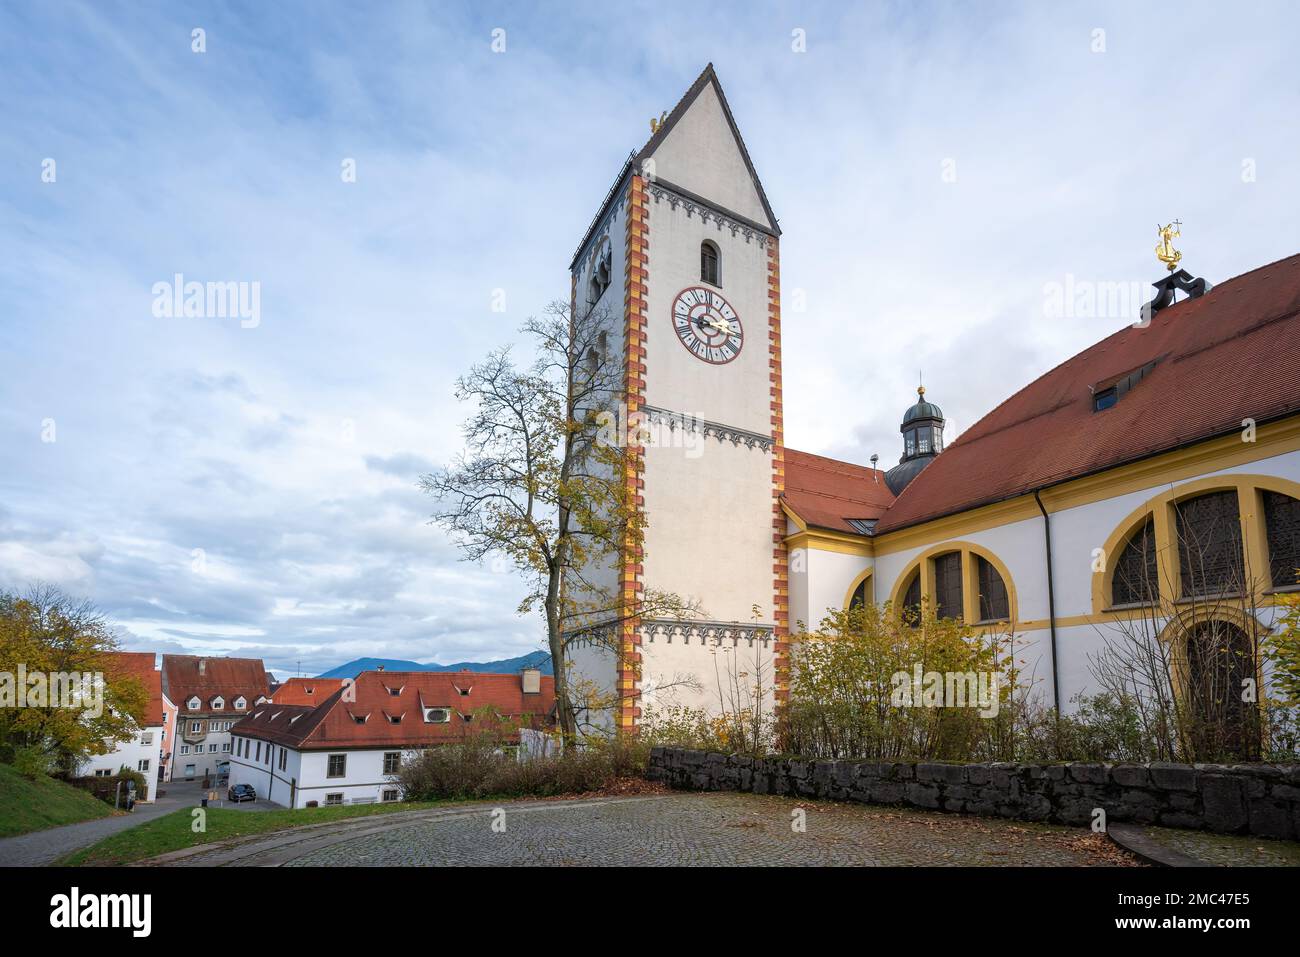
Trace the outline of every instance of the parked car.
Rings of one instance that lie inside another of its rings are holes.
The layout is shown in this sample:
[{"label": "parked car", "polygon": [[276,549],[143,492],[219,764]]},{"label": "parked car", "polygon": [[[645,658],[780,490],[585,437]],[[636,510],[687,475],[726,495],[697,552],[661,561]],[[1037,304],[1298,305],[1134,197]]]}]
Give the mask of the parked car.
[{"label": "parked car", "polygon": [[232,802],[237,803],[244,801],[256,801],[256,795],[255,790],[252,785],[246,784],[236,784],[228,789],[228,800]]}]

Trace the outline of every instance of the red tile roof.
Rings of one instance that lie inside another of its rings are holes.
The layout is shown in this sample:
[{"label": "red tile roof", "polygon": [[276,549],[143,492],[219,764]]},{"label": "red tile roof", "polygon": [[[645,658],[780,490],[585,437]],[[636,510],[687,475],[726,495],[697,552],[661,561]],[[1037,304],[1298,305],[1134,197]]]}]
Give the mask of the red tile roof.
[{"label": "red tile roof", "polygon": [[270,699],[276,704],[309,705],[314,706],[322,703],[343,686],[343,678],[289,678],[275,689]]},{"label": "red tile roof", "polygon": [[784,503],[809,526],[861,534],[846,520],[851,519],[873,520],[880,517],[895,498],[885,483],[882,471],[792,449],[785,449],[785,482]]},{"label": "red tile roof", "polygon": [[[1036,489],[1241,429],[1245,417],[1262,423],[1300,411],[1300,254],[1225,281],[1200,298],[1185,300],[1156,313],[1148,327],[1127,327],[1069,359],[1002,403],[948,446],[899,496],[877,525],[877,534],[1030,492]],[[1092,393],[1154,360],[1153,369],[1111,408],[1093,412]]]},{"label": "red tile roof", "polygon": [[135,678],[143,684],[149,697],[145,712],[133,716],[140,727],[157,727],[163,724],[163,712],[161,672],[155,668],[156,653],[114,652],[106,655],[105,680],[110,683],[116,678],[124,677]]},{"label": "red tile roof", "polygon": [[262,660],[258,659],[170,655],[163,655],[163,689],[182,715],[189,712],[189,699],[196,695],[200,700],[200,706],[194,713],[208,713],[213,697],[221,696],[224,700],[223,713],[231,712],[235,699],[243,696],[251,709],[259,697],[267,695],[268,683]]},{"label": "red tile roof", "polygon": [[[301,751],[337,748],[416,748],[463,739],[484,726],[464,719],[485,707],[495,708],[505,717],[537,729],[551,724],[555,701],[553,676],[541,675],[539,694],[523,694],[521,675],[462,672],[417,672],[367,671],[359,675],[352,689],[342,688],[317,707],[266,703],[231,727],[232,734],[272,741]],[[425,723],[423,707],[448,708],[453,715],[449,723]]]}]

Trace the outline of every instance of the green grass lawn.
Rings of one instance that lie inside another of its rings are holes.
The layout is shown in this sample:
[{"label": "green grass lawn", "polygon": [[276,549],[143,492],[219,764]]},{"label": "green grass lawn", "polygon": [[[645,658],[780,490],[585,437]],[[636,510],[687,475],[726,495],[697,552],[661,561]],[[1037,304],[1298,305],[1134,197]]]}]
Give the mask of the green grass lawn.
[{"label": "green grass lawn", "polygon": [[33,781],[21,775],[10,765],[0,764],[0,839],[57,826],[105,817],[114,813],[112,808],[86,791],[45,776]]},{"label": "green grass lawn", "polygon": [[64,866],[109,866],[133,862],[181,849],[306,825],[372,815],[434,807],[441,802],[394,803],[264,811],[244,811],[225,808],[207,808],[206,831],[196,834],[192,829],[192,808],[184,808],[112,835],[57,862]]}]

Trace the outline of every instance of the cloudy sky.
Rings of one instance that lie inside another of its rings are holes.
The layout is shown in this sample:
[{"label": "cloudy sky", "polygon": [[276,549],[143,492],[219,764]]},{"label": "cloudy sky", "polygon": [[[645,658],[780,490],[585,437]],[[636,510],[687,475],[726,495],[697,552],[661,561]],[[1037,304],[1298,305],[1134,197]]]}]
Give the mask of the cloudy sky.
[{"label": "cloudy sky", "polygon": [[[1300,15],[1292,4],[1064,5],[800,4],[600,3],[45,3],[5,3],[0,17],[0,588],[44,579],[91,598],[119,625],[128,648],[262,656],[278,674],[313,673],[361,654],[446,662],[521,654],[542,646],[540,622],[513,614],[523,589],[507,570],[460,563],[415,480],[457,450],[463,412],[450,397],[453,378],[568,287],[567,260],[624,158],[712,59],[782,227],[787,438],[792,446],[863,462],[875,451],[887,466],[900,454],[897,426],[920,372],[959,432],[1031,379],[1132,319],[1161,268],[1153,256],[1156,223],[1182,219],[1184,266],[1215,283],[1300,250],[1300,94],[1294,67]],[[261,284],[258,320],[155,316],[153,287],[174,278]]]}]

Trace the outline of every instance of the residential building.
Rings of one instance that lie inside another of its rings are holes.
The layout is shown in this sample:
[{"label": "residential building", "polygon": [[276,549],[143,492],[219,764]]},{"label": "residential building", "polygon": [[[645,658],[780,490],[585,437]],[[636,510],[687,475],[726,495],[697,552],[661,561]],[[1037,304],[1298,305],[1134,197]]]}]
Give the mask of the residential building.
[{"label": "residential building", "polygon": [[133,717],[135,728],[127,739],[113,742],[113,749],[107,753],[86,758],[76,772],[82,776],[111,776],[124,767],[143,775],[147,783],[146,794],[136,795],[139,801],[152,802],[156,799],[166,730],[166,702],[162,691],[161,674],[155,665],[156,653],[116,652],[108,654],[104,681],[109,685],[124,678],[139,681],[145,688],[147,699],[144,709]]},{"label": "residential building", "polygon": [[314,706],[322,703],[346,684],[343,678],[314,678],[292,677],[273,689],[270,699],[273,703]]},{"label": "residential building", "polygon": [[162,669],[163,691],[177,707],[177,727],[174,733],[172,758],[168,768],[170,779],[195,780],[220,778],[228,769],[232,748],[230,731],[234,724],[268,699],[268,676],[260,659],[164,655]]},{"label": "residential building", "polygon": [[[529,668],[520,674],[508,675],[465,672],[363,672],[354,683],[346,683],[316,706],[267,702],[233,726],[230,784],[250,783],[260,797],[290,808],[400,800],[397,776],[402,764],[426,748],[461,740],[495,726],[491,716],[498,715],[509,725],[540,730],[553,726],[555,709],[554,678]],[[519,735],[512,732],[500,736],[501,744],[516,744]]]}]

